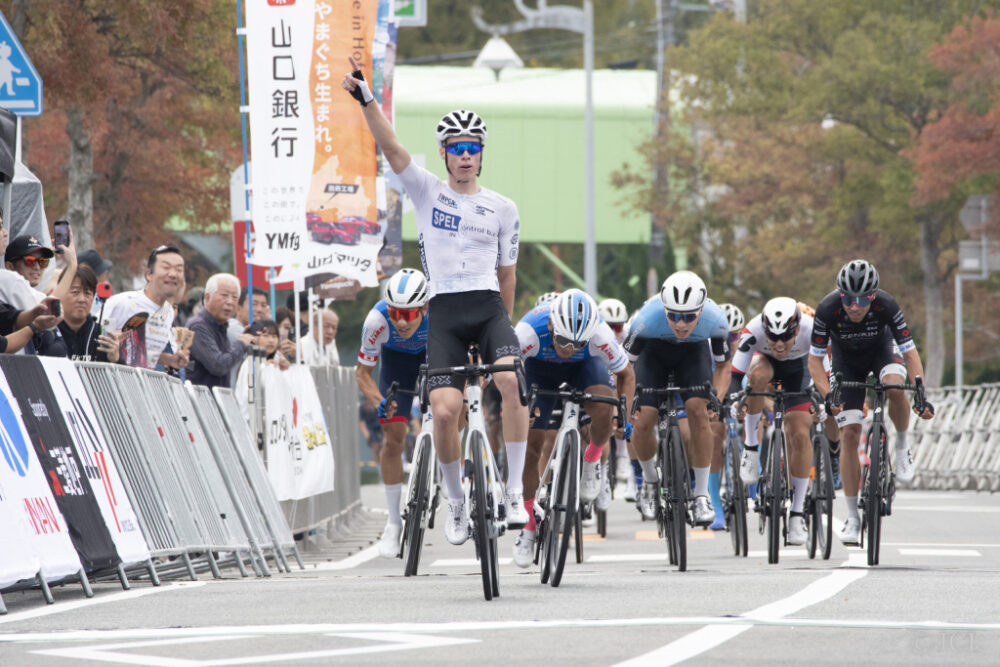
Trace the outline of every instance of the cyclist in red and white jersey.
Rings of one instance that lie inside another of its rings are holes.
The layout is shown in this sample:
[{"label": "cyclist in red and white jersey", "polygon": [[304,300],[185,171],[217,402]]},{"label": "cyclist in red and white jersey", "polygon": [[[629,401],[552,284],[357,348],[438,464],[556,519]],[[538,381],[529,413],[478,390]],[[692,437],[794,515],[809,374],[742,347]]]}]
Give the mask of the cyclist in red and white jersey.
[{"label": "cyclist in red and white jersey", "polygon": [[[351,59],[352,72],[343,76],[342,87],[358,100],[372,135],[394,171],[398,175],[414,204],[421,259],[429,285],[427,364],[432,368],[466,365],[469,343],[478,342],[483,362],[508,364],[519,358],[520,347],[511,321],[516,281],[515,269],[518,255],[519,218],[516,205],[511,200],[478,184],[487,132],[484,120],[474,112],[460,109],[444,115],[434,132],[449,178],[444,182],[414,162],[374,100],[357,64]],[[451,544],[463,544],[469,537],[469,524],[462,485],[458,420],[462,411],[464,379],[457,376],[439,376],[429,382],[435,441],[449,502],[445,534]],[[528,427],[527,407],[520,404],[516,375],[512,372],[495,373],[494,381],[502,396],[504,442],[507,448],[508,476],[506,491],[508,526],[523,527],[529,519],[523,505],[522,482]]]},{"label": "cyclist in red and white jersey", "polygon": [[[599,314],[612,330],[618,343],[623,345],[626,335],[625,325],[629,317],[628,310],[622,301],[612,298],[608,298],[601,301],[598,305]],[[624,438],[624,429],[618,428],[612,436],[614,445],[613,450],[608,454],[616,456],[616,479],[627,484],[631,479],[634,488],[635,484],[632,473],[631,460],[636,459],[629,442]],[[610,501],[610,488],[602,489],[602,495],[608,495],[607,501]],[[632,497],[635,498],[635,489],[632,488]]]}]

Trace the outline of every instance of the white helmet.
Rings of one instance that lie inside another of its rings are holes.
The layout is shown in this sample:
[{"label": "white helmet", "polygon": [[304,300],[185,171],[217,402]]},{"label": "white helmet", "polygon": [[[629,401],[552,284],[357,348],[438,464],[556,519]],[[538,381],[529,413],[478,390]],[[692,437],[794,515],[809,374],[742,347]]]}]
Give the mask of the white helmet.
[{"label": "white helmet", "polygon": [[879,288],[879,274],[873,265],[862,259],[855,259],[844,265],[839,272],[836,283],[839,290],[851,297],[864,296],[874,293]]},{"label": "white helmet", "polygon": [[789,333],[795,329],[799,324],[801,316],[801,312],[796,301],[788,297],[779,297],[769,300],[765,305],[761,317],[765,333],[777,336]]},{"label": "white helmet", "polygon": [[410,309],[422,306],[428,302],[427,281],[423,273],[417,269],[403,268],[386,281],[383,290],[383,298],[389,307],[404,309]]},{"label": "white helmet", "polygon": [[460,136],[472,136],[478,138],[481,142],[485,143],[487,136],[486,124],[476,112],[460,109],[451,112],[442,117],[436,128],[436,140],[440,146],[445,146],[449,138]]},{"label": "white helmet", "polygon": [[560,294],[559,292],[551,291],[543,294],[538,297],[535,303],[535,307],[551,302],[558,298]]},{"label": "white helmet", "polygon": [[603,320],[609,324],[624,324],[628,318],[628,312],[624,303],[617,299],[609,298],[601,301],[598,307],[599,314]]},{"label": "white helmet", "polygon": [[588,342],[596,329],[600,320],[597,305],[591,297],[581,290],[575,288],[567,290],[558,296],[551,304],[550,318],[554,335],[579,344]]},{"label": "white helmet", "polygon": [[729,303],[725,303],[720,306],[727,319],[729,332],[734,333],[740,332],[745,327],[745,319],[743,314],[739,308],[733,304]]},{"label": "white helmet", "polygon": [[691,271],[678,271],[669,276],[663,283],[660,293],[661,302],[666,310],[674,312],[694,312],[701,309],[707,297],[707,289],[701,278]]}]

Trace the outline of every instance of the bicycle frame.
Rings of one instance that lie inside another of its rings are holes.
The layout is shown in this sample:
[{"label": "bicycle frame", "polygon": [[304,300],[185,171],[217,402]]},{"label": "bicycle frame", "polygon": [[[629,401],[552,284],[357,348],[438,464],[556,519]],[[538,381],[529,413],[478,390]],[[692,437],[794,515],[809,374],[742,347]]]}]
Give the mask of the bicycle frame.
[{"label": "bicycle frame", "polygon": [[[468,421],[463,452],[463,456],[467,466],[476,459],[473,450],[475,438],[471,435],[476,432],[481,436],[483,468],[482,472],[487,482],[487,486],[496,502],[491,503],[491,519],[488,524],[489,537],[494,538],[503,535],[507,528],[505,498],[503,491],[503,484],[498,475],[499,469],[489,443],[485,421],[482,410],[482,390],[479,383],[471,380],[466,383],[465,394]],[[471,483],[471,471],[466,469],[464,486],[466,502],[470,503]]]}]

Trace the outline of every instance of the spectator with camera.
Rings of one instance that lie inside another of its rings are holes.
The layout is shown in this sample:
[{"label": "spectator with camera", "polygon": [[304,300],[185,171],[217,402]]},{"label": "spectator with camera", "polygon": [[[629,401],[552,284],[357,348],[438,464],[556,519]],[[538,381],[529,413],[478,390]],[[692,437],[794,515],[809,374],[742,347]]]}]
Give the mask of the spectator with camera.
[{"label": "spectator with camera", "polygon": [[109,298],[105,306],[105,318],[110,329],[123,332],[122,348],[123,362],[128,365],[153,369],[160,363],[166,368],[185,368],[189,362],[189,352],[185,350],[176,353],[164,351],[169,344],[174,351],[177,347],[172,326],[175,315],[172,299],[183,293],[185,262],[180,250],[176,246],[167,244],[157,247],[150,253],[145,274],[147,283],[144,289],[119,293]]},{"label": "spectator with camera", "polygon": [[249,351],[249,346],[256,344],[256,336],[242,332],[231,345],[227,333],[229,320],[236,314],[240,290],[239,280],[233,275],[221,273],[210,277],[205,286],[204,309],[188,321],[187,325],[195,334],[190,353],[194,365],[187,377],[192,383],[213,387],[232,387],[231,375]]},{"label": "spectator with camera", "polygon": [[22,311],[11,305],[0,302],[0,353],[7,353],[11,354],[19,352],[31,344],[34,337],[43,332],[56,326],[59,322],[61,316],[52,314],[53,303],[59,301],[53,297],[45,297],[41,303],[31,309]]},{"label": "spectator with camera", "polygon": [[[73,360],[98,361],[117,363],[120,357],[117,333],[102,326],[91,312],[94,304],[97,285],[97,277],[90,265],[81,263],[77,268],[68,292],[62,299],[63,320],[57,325],[67,348],[68,357]],[[69,273],[69,268],[65,268],[62,274]],[[60,275],[60,281],[65,276]]]}]

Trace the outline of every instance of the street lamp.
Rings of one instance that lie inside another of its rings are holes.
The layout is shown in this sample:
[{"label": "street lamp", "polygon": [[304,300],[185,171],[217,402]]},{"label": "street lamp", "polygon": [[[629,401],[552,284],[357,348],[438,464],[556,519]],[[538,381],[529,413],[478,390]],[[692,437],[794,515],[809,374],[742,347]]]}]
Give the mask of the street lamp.
[{"label": "street lamp", "polygon": [[539,28],[561,29],[583,34],[584,41],[585,95],[585,186],[586,232],[584,248],[584,279],[586,291],[593,295],[597,294],[597,274],[594,187],[594,144],[592,82],[594,55],[593,0],[584,0],[582,9],[564,5],[548,7],[547,0],[538,0],[537,9],[529,9],[524,4],[524,0],[513,0],[515,7],[525,19],[504,25],[492,25],[483,21],[481,7],[472,7],[471,12],[473,21],[480,30],[494,35],[494,39],[503,34],[509,34]]},{"label": "street lamp", "polygon": [[497,81],[499,81],[501,71],[506,67],[523,68],[523,62],[517,54],[504,39],[495,34],[485,45],[473,63],[473,67],[485,67],[491,69],[494,73]]}]

